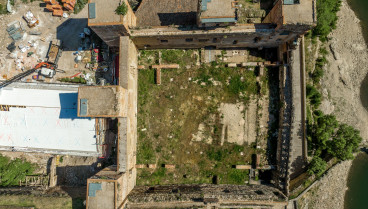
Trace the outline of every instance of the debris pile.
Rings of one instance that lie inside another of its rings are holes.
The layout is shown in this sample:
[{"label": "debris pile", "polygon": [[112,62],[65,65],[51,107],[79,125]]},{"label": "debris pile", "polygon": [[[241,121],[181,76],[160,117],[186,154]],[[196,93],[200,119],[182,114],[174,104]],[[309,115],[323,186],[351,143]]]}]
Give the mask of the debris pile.
[{"label": "debris pile", "polygon": [[39,24],[39,20],[35,17],[31,11],[29,11],[25,13],[23,17],[26,21],[29,27],[31,28],[37,26]]}]

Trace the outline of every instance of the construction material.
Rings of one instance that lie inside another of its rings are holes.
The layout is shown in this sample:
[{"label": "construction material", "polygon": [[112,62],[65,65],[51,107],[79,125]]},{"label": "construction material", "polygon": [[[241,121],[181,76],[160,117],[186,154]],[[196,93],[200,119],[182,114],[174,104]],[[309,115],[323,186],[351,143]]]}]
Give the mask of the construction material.
[{"label": "construction material", "polygon": [[24,14],[23,18],[25,19],[27,23],[30,28],[34,27],[38,25],[39,21],[33,14],[31,11],[28,11],[28,12]]},{"label": "construction material", "polygon": [[24,32],[22,28],[21,23],[19,21],[15,21],[7,25],[7,29],[6,29],[9,35],[13,40],[13,41],[17,41],[21,39],[22,39]]},{"label": "construction material", "polygon": [[235,168],[238,169],[243,170],[247,170],[251,169],[251,165],[236,165]]},{"label": "construction material", "polygon": [[62,50],[60,49],[61,45],[61,41],[59,40],[54,40],[50,42],[50,46],[49,49],[47,56],[48,59],[47,60],[48,62],[53,64],[56,65],[57,65],[58,60],[61,55]]},{"label": "construction material", "polygon": [[155,70],[157,71],[155,71],[156,73],[155,79],[156,77],[156,83],[157,85],[161,85],[161,69],[159,68]]},{"label": "construction material", "polygon": [[53,12],[53,16],[55,16],[62,17],[63,15],[63,11],[61,10],[54,10]]}]

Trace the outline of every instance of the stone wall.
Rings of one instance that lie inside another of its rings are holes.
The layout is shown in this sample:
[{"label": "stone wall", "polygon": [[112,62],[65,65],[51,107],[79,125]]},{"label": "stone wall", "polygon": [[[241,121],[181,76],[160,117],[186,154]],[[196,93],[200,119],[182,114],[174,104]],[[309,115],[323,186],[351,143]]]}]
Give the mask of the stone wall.
[{"label": "stone wall", "polygon": [[160,208],[189,207],[202,207],[212,205],[210,206],[223,207],[253,207],[270,208],[279,206],[281,208],[287,204],[286,197],[277,189],[271,186],[265,185],[210,185],[204,184],[202,185],[180,185],[158,186],[143,186],[135,187],[129,195],[128,198],[129,201],[128,208]]}]

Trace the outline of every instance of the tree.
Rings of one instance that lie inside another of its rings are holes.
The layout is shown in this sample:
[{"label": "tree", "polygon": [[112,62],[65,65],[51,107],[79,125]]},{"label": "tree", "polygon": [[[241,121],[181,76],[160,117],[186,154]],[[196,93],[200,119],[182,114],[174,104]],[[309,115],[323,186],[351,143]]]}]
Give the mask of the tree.
[{"label": "tree", "polygon": [[341,160],[345,160],[354,158],[353,157],[353,153],[356,152],[359,145],[362,140],[362,139],[358,130],[357,130],[352,127],[345,124],[341,124],[338,129],[336,135],[332,140],[328,142],[328,146],[327,149],[328,153],[337,158]]},{"label": "tree", "polygon": [[334,134],[338,127],[338,122],[335,117],[336,116],[330,115],[323,115],[318,118],[316,123],[314,124],[312,136],[312,141],[314,149],[316,149],[316,155],[320,155],[321,151],[326,149],[327,147],[327,143],[331,138]]},{"label": "tree", "polygon": [[115,13],[118,15],[123,15],[123,16],[127,14],[128,8],[126,4],[124,3],[126,2],[122,2],[122,4],[121,4],[116,8]]},{"label": "tree", "polygon": [[325,171],[327,163],[326,165],[326,162],[324,160],[317,156],[314,156],[310,164],[307,172],[311,175],[316,174],[317,176],[321,174]]}]

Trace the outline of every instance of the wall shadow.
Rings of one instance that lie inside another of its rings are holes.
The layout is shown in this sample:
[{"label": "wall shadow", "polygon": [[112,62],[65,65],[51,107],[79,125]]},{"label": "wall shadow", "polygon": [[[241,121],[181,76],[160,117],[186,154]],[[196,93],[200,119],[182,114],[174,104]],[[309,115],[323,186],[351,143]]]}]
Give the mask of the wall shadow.
[{"label": "wall shadow", "polygon": [[80,37],[79,36],[80,33],[83,33],[83,29],[87,27],[88,25],[88,19],[86,18],[78,18],[80,19],[71,18],[64,22],[60,25],[57,28],[57,39],[61,40],[62,42],[62,47],[63,51],[77,51],[78,47],[82,47],[82,42]]},{"label": "wall shadow", "polygon": [[78,93],[61,93],[59,94],[60,106],[61,108],[59,118],[63,119],[77,119],[75,118],[82,119],[86,119],[84,118],[78,118],[77,113],[78,97]]},{"label": "wall shadow", "polygon": [[161,23],[161,26],[178,25],[195,25],[196,23],[197,12],[179,12],[177,13],[158,13],[159,19]]}]

